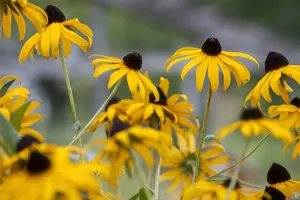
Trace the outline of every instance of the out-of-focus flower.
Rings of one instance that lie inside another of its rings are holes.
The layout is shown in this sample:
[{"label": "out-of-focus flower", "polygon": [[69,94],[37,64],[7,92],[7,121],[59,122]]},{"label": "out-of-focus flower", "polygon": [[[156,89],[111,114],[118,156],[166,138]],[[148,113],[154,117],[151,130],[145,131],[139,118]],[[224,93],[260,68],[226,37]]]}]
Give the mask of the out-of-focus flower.
[{"label": "out-of-focus flower", "polygon": [[91,56],[99,57],[93,60],[92,64],[95,69],[94,74],[94,79],[98,77],[107,71],[114,70],[114,71],[110,76],[107,87],[109,89],[125,76],[127,77],[127,81],[130,92],[134,94],[139,90],[142,95],[141,97],[145,99],[146,97],[146,90],[150,90],[154,95],[157,102],[159,99],[159,94],[156,88],[149,77],[145,76],[144,74],[139,71],[142,67],[142,56],[138,53],[130,53],[121,59],[97,54]]},{"label": "out-of-focus flower", "polygon": [[[267,177],[267,181],[269,184],[267,188],[270,187],[274,188],[280,191],[283,195],[283,196],[278,192],[275,193],[279,197],[291,198],[296,196],[292,193],[295,192],[300,192],[300,182],[298,181],[291,180],[291,177],[287,169],[280,165],[276,163],[273,163],[268,172]],[[265,190],[261,190],[259,191],[254,193],[249,196],[249,199],[254,200],[261,200],[264,195],[265,194]],[[274,193],[276,192],[271,190],[274,190],[272,189],[268,189],[266,192],[270,192]],[[281,199],[283,198],[278,198]]]},{"label": "out-of-focus flower", "polygon": [[183,81],[186,75],[192,68],[196,66],[196,86],[199,92],[201,92],[203,88],[205,78],[207,72],[212,91],[216,92],[219,86],[219,66],[223,74],[224,78],[223,91],[227,90],[231,82],[231,77],[230,72],[232,72],[236,80],[238,87],[242,85],[247,83],[250,79],[250,74],[246,66],[239,62],[236,57],[239,57],[251,60],[252,61],[259,65],[255,58],[247,54],[239,52],[233,52],[223,51],[221,46],[217,38],[208,38],[204,43],[201,48],[185,47],[178,50],[166,61],[166,67],[167,73],[173,65],[179,62],[183,61],[190,60],[186,66],[182,70],[181,74],[181,78]]},{"label": "out-of-focus flower", "polygon": [[150,169],[153,165],[153,156],[150,150],[150,147],[160,153],[162,150],[162,146],[165,145],[170,146],[172,142],[171,137],[167,134],[163,132],[150,128],[136,126],[116,133],[115,132],[113,137],[108,138],[108,140],[101,141],[99,142],[106,145],[98,154],[93,161],[102,163],[103,160],[107,160],[111,161],[112,170],[109,183],[115,186],[122,170],[121,170],[123,166],[127,166],[130,170],[133,166],[132,153],[137,153],[143,158],[147,165]]},{"label": "out-of-focus flower", "polygon": [[288,84],[286,78],[288,77],[294,80],[300,85],[300,65],[290,65],[289,62],[285,56],[279,53],[271,51],[268,55],[265,61],[265,69],[266,73],[247,96],[245,100],[245,103],[250,100],[252,105],[250,106],[255,107],[260,105],[260,99],[261,95],[267,102],[272,102],[272,100],[269,89],[271,88],[276,95],[281,96],[286,103],[290,103],[288,93],[293,91]]},{"label": "out-of-focus flower", "polygon": [[223,138],[234,131],[238,129],[240,129],[241,133],[246,137],[251,137],[256,136],[262,134],[266,134],[270,132],[277,138],[283,141],[284,142],[289,142],[293,141],[293,137],[289,131],[289,129],[284,127],[280,122],[279,120],[272,120],[263,118],[263,114],[261,113],[260,109],[256,108],[247,108],[249,109],[244,109],[241,116],[241,120],[225,127],[218,131],[219,138]]},{"label": "out-of-focus flower", "polygon": [[[19,62],[24,63],[29,55],[33,59],[33,52],[35,48],[38,53],[43,55],[47,59],[54,58],[54,59],[58,57],[60,49],[60,44],[62,47],[64,57],[68,57],[70,55],[72,47],[72,43],[78,45],[85,53],[92,46],[93,42],[93,33],[91,29],[86,25],[81,23],[77,18],[69,20],[67,20],[62,12],[56,7],[50,4],[45,10],[47,14],[48,18],[48,22],[47,26],[40,31],[35,34],[27,40],[21,50],[19,57]],[[75,32],[78,31],[88,39],[85,39]]]},{"label": "out-of-focus flower", "polygon": [[[172,185],[167,189],[167,192],[171,192],[175,190],[179,185],[183,183],[183,188],[189,187],[192,182],[197,155],[196,143],[194,135],[189,134],[189,139],[187,140],[180,136],[178,136],[179,142],[178,140],[179,149],[173,146],[164,150],[162,154],[162,166],[168,168],[168,170],[162,174],[160,180],[163,181],[172,181]],[[210,176],[214,175],[216,172],[210,168],[216,165],[228,163],[229,157],[224,154],[224,148],[219,144],[209,144],[204,146],[200,155],[200,175],[199,179],[203,179]]]},{"label": "out-of-focus flower", "polygon": [[19,39],[22,40],[24,39],[26,31],[26,23],[24,17],[25,16],[28,18],[31,23],[35,26],[38,31],[42,30],[44,26],[46,26],[48,21],[47,16],[47,15],[43,9],[31,3],[30,3],[26,0],[4,0],[0,1],[0,6],[1,18],[2,30],[6,38],[10,38],[11,36],[11,32],[12,18],[14,17],[15,20],[18,27],[19,33]]}]

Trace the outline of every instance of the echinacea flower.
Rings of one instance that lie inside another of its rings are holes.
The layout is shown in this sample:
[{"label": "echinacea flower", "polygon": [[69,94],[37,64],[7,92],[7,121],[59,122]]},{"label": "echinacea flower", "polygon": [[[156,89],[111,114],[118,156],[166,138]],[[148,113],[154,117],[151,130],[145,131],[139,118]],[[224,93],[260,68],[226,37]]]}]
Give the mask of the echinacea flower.
[{"label": "echinacea flower", "polygon": [[[164,150],[162,154],[162,166],[167,168],[167,171],[161,174],[160,181],[170,181],[172,182],[171,186],[167,189],[167,193],[172,192],[183,183],[184,188],[188,187],[192,182],[197,155],[196,141],[194,135],[190,134],[187,140],[178,135],[179,142],[178,140],[179,148],[173,146]],[[200,155],[200,180],[213,175],[216,173],[211,167],[214,166],[227,163],[229,161],[229,157],[224,154],[224,148],[219,144],[209,144],[204,146]]]},{"label": "echinacea flower", "polygon": [[[58,57],[61,44],[64,57],[68,57],[70,55],[72,47],[72,42],[78,46],[85,52],[92,46],[93,40],[93,33],[91,29],[87,25],[83,24],[76,18],[70,20],[66,20],[66,19],[62,11],[61,11],[56,7],[52,5],[48,5],[45,10],[47,14],[48,18],[48,22],[47,26],[40,31],[35,34],[27,40],[22,48],[20,53],[19,58],[20,63],[24,63],[29,55],[33,59],[33,52],[35,48],[38,53],[43,55],[47,59],[54,58],[54,59]],[[87,38],[85,39],[76,32],[77,31],[79,32]]]},{"label": "echinacea flower", "polygon": [[263,77],[255,86],[245,99],[245,103],[250,100],[252,105],[250,106],[255,107],[260,105],[261,96],[268,102],[272,102],[272,100],[269,89],[271,88],[274,93],[278,96],[281,96],[286,103],[290,103],[288,93],[293,91],[288,84],[286,78],[288,77],[294,80],[300,85],[300,65],[290,65],[288,60],[285,56],[281,54],[276,52],[270,51],[265,61],[265,69],[266,73]]},{"label": "echinacea flower", "polygon": [[203,88],[205,78],[207,72],[212,92],[216,92],[219,86],[219,67],[223,74],[224,79],[223,90],[227,90],[231,82],[231,77],[230,72],[232,72],[237,83],[238,87],[247,83],[250,79],[250,74],[246,66],[239,62],[236,57],[244,58],[252,61],[259,65],[255,58],[247,54],[239,52],[233,52],[223,51],[221,46],[217,38],[208,38],[204,43],[201,48],[185,47],[178,50],[166,61],[166,67],[167,73],[173,65],[179,62],[183,61],[190,60],[186,66],[182,70],[181,74],[181,78],[183,81],[186,75],[192,68],[196,66],[196,86],[199,92],[201,92]]},{"label": "echinacea flower", "polygon": [[159,86],[157,89],[159,93],[159,101],[155,101],[154,94],[149,91],[146,94],[147,98],[143,100],[141,92],[137,92],[136,94],[132,96],[132,99],[125,99],[120,101],[120,104],[126,105],[126,112],[129,119],[129,123],[134,124],[147,124],[153,126],[153,122],[157,121],[156,122],[155,126],[159,126],[162,131],[166,132],[171,134],[174,129],[176,133],[180,134],[186,129],[190,130],[194,133],[197,133],[200,125],[198,119],[192,113],[193,109],[193,105],[189,103],[186,95],[182,94],[178,94],[168,95],[169,87],[169,82],[167,78],[161,77]]},{"label": "echinacea flower", "polygon": [[[183,191],[182,200],[200,199],[211,200],[223,200],[226,198],[231,179],[224,181],[225,182],[221,185],[212,182],[208,182],[204,180],[200,180],[198,181],[193,185],[189,187],[185,190]],[[246,200],[248,199],[246,195],[241,191],[241,187],[238,181],[235,186],[228,199],[229,200]]]},{"label": "echinacea flower", "polygon": [[142,57],[139,53],[131,53],[125,56],[121,59],[97,54],[91,56],[99,57],[93,60],[92,64],[95,69],[93,76],[95,79],[107,71],[114,70],[114,71],[110,76],[107,87],[109,89],[125,76],[127,77],[127,81],[130,92],[134,95],[138,90],[142,93],[142,98],[145,98],[147,96],[145,94],[148,89],[154,94],[156,102],[159,100],[159,94],[156,87],[155,87],[150,78],[149,78],[139,71],[142,67]]},{"label": "echinacea flower", "polygon": [[114,136],[99,142],[105,144],[105,147],[98,154],[95,158],[94,162],[110,161],[112,166],[111,177],[109,183],[114,187],[120,175],[122,167],[127,165],[130,170],[133,166],[132,153],[136,152],[138,154],[143,158],[147,165],[150,169],[153,165],[153,156],[149,148],[151,148],[158,152],[162,152],[162,146],[165,145],[170,146],[172,141],[171,137],[167,134],[163,132],[150,128],[136,126],[125,130],[120,131],[114,134]]},{"label": "echinacea flower", "polygon": [[48,22],[47,15],[44,10],[37,6],[31,3],[26,0],[4,0],[0,1],[0,10],[2,29],[3,33],[6,38],[10,38],[12,32],[11,28],[12,24],[12,18],[13,16],[15,20],[18,27],[19,33],[19,40],[23,40],[25,36],[26,30],[26,23],[24,17],[25,16],[28,18],[31,23],[35,26],[38,31],[41,31],[43,28],[47,23]]},{"label": "echinacea flower", "polygon": [[265,119],[260,109],[256,108],[246,108],[248,109],[244,109],[241,115],[241,120],[225,127],[218,131],[218,135],[220,138],[224,138],[226,136],[230,133],[238,129],[240,129],[241,133],[246,137],[250,137],[257,136],[261,134],[267,134],[269,130],[275,137],[283,141],[284,142],[291,142],[294,138],[289,131],[289,129],[284,127],[280,122],[279,120],[275,120]]},{"label": "echinacea flower", "polygon": [[[269,183],[268,187],[276,188],[278,190],[287,198],[291,198],[296,196],[292,193],[294,192],[300,192],[300,182],[298,181],[291,180],[291,177],[287,169],[280,165],[276,163],[273,163],[268,172],[267,177],[267,182]],[[265,192],[265,190],[261,190],[259,191],[254,193],[249,196],[249,199],[254,200],[261,200]],[[281,196],[282,198],[282,195],[278,194],[279,198]]]}]

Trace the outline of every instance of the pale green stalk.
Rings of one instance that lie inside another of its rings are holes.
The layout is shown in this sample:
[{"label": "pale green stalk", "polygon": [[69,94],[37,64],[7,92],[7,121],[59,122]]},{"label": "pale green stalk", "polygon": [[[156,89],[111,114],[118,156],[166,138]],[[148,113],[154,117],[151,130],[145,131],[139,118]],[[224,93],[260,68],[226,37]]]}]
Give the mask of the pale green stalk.
[{"label": "pale green stalk", "polygon": [[197,179],[200,173],[200,156],[204,141],[204,140],[206,129],[208,117],[209,112],[210,108],[211,101],[212,95],[212,91],[211,86],[209,86],[209,90],[207,102],[206,107],[205,113],[202,125],[202,127],[200,135],[200,141],[198,149],[196,163],[195,168],[195,172],[193,178],[193,182]]},{"label": "pale green stalk", "polygon": [[[229,200],[230,195],[232,191],[233,191],[235,186],[238,179],[239,174],[242,167],[242,163],[239,165],[237,165],[233,175],[231,179],[230,184],[228,188],[227,194],[226,195],[225,200]],[[247,138],[246,144],[245,145],[242,151],[241,157],[240,157],[241,159],[244,158],[248,147],[250,143],[250,138]]]},{"label": "pale green stalk", "polygon": [[[68,93],[70,105],[71,107],[74,124],[75,132],[75,136],[77,135],[80,128],[80,123],[78,120],[77,116],[76,109],[73,92],[72,89],[70,80],[68,72],[67,67],[64,56],[62,44],[60,44],[59,47],[59,53],[62,66],[63,70]],[[80,137],[79,144],[81,148],[82,146],[82,142]]]},{"label": "pale green stalk", "polygon": [[106,106],[117,91],[117,90],[119,87],[121,83],[121,80],[119,80],[117,84],[114,87],[112,91],[108,97],[105,101],[101,106],[90,120],[85,126],[76,136],[69,144],[70,147],[77,139],[78,139],[82,136],[92,123],[100,113],[104,110]]},{"label": "pale green stalk", "polygon": [[249,153],[244,157],[236,162],[225,169],[221,171],[214,175],[207,178],[208,180],[212,179],[212,178],[217,176],[221,174],[222,174],[230,169],[231,169],[237,165],[245,160],[253,154],[258,148],[271,134],[270,132],[262,138],[250,153]]}]

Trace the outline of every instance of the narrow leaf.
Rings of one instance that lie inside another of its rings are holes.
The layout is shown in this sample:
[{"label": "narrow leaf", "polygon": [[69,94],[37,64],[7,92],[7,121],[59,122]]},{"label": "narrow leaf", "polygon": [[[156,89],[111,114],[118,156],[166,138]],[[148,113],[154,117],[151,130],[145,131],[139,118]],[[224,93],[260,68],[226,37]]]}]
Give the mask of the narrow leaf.
[{"label": "narrow leaf", "polygon": [[[140,198],[138,199],[143,200],[150,200],[153,199],[154,194],[152,190],[148,188],[143,188],[145,187],[141,188],[139,192],[139,196]],[[150,198],[151,199],[147,198],[147,191],[145,190],[149,190],[148,191],[151,196]]]},{"label": "narrow leaf", "polygon": [[130,198],[129,200],[137,200],[138,199],[140,194],[139,195],[139,191],[138,193],[131,197]]},{"label": "narrow leaf", "polygon": [[0,135],[5,143],[6,143],[8,150],[11,155],[13,155],[16,153],[15,148],[15,146],[17,142],[19,139],[18,133],[11,123],[8,121],[7,121],[5,117],[0,113]]},{"label": "narrow leaf", "polygon": [[22,120],[24,116],[24,115],[28,108],[31,102],[30,101],[26,103],[19,107],[18,109],[11,113],[11,118],[10,120],[13,125],[17,131],[19,131],[21,126]]},{"label": "narrow leaf", "polygon": [[14,82],[16,80],[12,80],[8,82],[1,88],[0,93],[0,98],[4,96],[10,87]]},{"label": "narrow leaf", "polygon": [[215,142],[220,143],[219,138],[215,135],[206,135],[204,138],[204,144],[209,144],[207,143]]}]

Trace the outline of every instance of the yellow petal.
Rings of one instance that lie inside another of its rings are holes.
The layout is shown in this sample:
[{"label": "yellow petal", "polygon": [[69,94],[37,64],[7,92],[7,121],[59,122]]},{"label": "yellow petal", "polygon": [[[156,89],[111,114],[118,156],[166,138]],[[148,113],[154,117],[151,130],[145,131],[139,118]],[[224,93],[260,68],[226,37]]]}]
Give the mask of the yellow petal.
[{"label": "yellow petal", "polygon": [[230,133],[237,129],[241,126],[241,122],[240,121],[235,123],[234,123],[227,126],[218,131],[217,134],[220,138],[221,139],[228,135]]},{"label": "yellow petal", "polygon": [[155,101],[159,101],[159,94],[157,89],[153,83],[152,83],[151,79],[149,79],[142,74],[143,73],[138,72],[137,73],[141,80],[145,85],[146,86],[148,87],[153,94],[155,98]]},{"label": "yellow petal", "polygon": [[211,62],[209,63],[208,72],[208,76],[209,78],[212,91],[212,92],[216,92],[218,88],[219,82],[219,69],[215,58],[212,58]]},{"label": "yellow petal", "polygon": [[110,76],[107,87],[109,89],[118,81],[124,76],[127,74],[130,69],[126,68],[122,68],[112,73]]},{"label": "yellow petal", "polygon": [[220,66],[221,69],[223,74],[223,89],[224,91],[227,90],[230,85],[231,81],[231,77],[230,73],[228,69],[222,61],[218,58],[216,58],[216,59],[218,66]]},{"label": "yellow petal", "polygon": [[206,57],[206,58],[198,67],[197,65],[196,72],[196,85],[198,92],[202,92],[203,87],[205,78],[206,77],[206,73],[210,60],[211,62],[212,57],[208,56],[210,57]]},{"label": "yellow petal", "polygon": [[2,24],[3,32],[6,38],[10,38],[11,36],[11,30],[12,16],[11,9],[7,7],[7,16],[4,12],[2,15]]},{"label": "yellow petal", "polygon": [[181,74],[181,78],[183,81],[186,75],[191,69],[197,65],[198,65],[202,62],[203,62],[206,57],[206,55],[204,54],[200,54],[200,55],[195,58],[194,58],[190,61],[188,63],[182,70]]},{"label": "yellow petal", "polygon": [[60,30],[60,25],[57,23],[53,23],[51,26],[50,34],[51,44],[52,56],[54,59],[58,57],[59,53],[59,46],[61,33]]},{"label": "yellow petal", "polygon": [[134,94],[137,92],[138,85],[138,81],[139,77],[138,76],[134,70],[129,70],[127,74],[127,81],[130,92]]},{"label": "yellow petal", "polygon": [[258,67],[259,65],[259,64],[257,60],[253,57],[247,54],[239,52],[230,52],[222,51],[222,54],[235,57],[239,57],[247,59],[252,61],[257,64]]},{"label": "yellow petal", "polygon": [[[16,9],[18,13],[19,14],[17,14],[13,12],[14,17],[18,27],[19,33],[19,40],[24,40],[25,35],[26,31],[26,24],[23,16],[18,9]],[[14,4],[13,6],[15,7]]]},{"label": "yellow petal", "polygon": [[50,58],[50,54],[51,40],[51,31],[52,25],[51,25],[47,27],[45,31],[42,35],[41,40],[41,51],[44,57],[48,59]]},{"label": "yellow petal", "polygon": [[24,63],[29,55],[33,50],[35,46],[36,45],[40,38],[40,34],[38,33],[36,33],[36,34],[29,38],[25,43],[20,52],[19,57],[19,61],[20,63]]},{"label": "yellow petal", "polygon": [[159,87],[161,88],[165,95],[168,95],[169,87],[170,84],[168,79],[167,79],[163,77],[162,78],[161,76],[160,81]]}]

